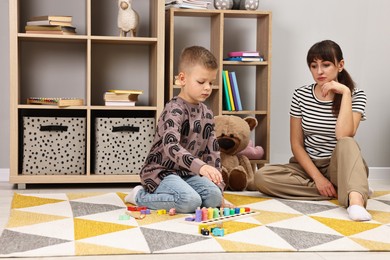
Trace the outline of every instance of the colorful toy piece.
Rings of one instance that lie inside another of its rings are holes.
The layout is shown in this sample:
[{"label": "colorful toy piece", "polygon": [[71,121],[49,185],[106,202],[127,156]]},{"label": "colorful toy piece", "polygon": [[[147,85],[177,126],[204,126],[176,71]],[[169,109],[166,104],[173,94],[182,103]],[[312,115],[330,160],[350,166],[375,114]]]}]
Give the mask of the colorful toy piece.
[{"label": "colorful toy piece", "polygon": [[176,209],[175,208],[171,208],[169,211],[169,215],[172,216],[176,215]]},{"label": "colorful toy piece", "polygon": [[145,206],[130,206],[126,208],[129,210],[127,211],[138,211],[145,210],[148,208]]},{"label": "colorful toy piece", "polygon": [[164,209],[159,209],[158,211],[157,209],[157,214],[160,215],[168,214],[166,213],[168,212]]},{"label": "colorful toy piece", "polygon": [[225,233],[223,228],[215,227],[216,228],[212,228],[211,231],[213,236],[220,236],[220,237],[224,236]]},{"label": "colorful toy piece", "polygon": [[[198,209],[198,213],[196,211],[194,216],[185,218],[186,223],[191,222],[197,224],[197,225],[202,224],[212,225],[221,222],[229,221],[234,220],[240,218],[252,216],[259,214],[259,212],[255,212],[250,210],[247,206],[246,208],[225,208],[221,209],[215,208],[216,209],[210,208],[206,208]],[[200,212],[202,213],[201,220],[199,222],[200,217]]]}]

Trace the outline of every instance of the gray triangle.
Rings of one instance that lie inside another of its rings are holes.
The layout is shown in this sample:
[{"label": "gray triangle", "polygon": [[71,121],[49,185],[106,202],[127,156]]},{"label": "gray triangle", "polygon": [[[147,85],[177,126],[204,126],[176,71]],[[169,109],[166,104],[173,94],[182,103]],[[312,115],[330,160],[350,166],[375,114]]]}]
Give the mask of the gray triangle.
[{"label": "gray triangle", "polygon": [[121,207],[108,204],[103,204],[87,203],[71,201],[68,203],[70,203],[74,217],[79,217],[94,214],[112,211],[120,209],[124,209],[124,207]]},{"label": "gray triangle", "polygon": [[315,204],[316,203],[311,203],[295,201],[279,199],[277,200],[279,201],[286,205],[303,214],[313,214],[333,209],[338,208],[338,206]]},{"label": "gray triangle", "polygon": [[390,205],[390,201],[386,200],[376,200],[378,201],[388,205]]},{"label": "gray triangle", "polygon": [[319,233],[310,232],[283,228],[267,226],[267,227],[282,238],[298,250],[305,249],[315,246],[323,244],[336,240],[343,238],[343,236],[334,235]]},{"label": "gray triangle", "polygon": [[0,238],[0,255],[5,254],[3,255],[9,254],[28,251],[49,246],[70,242],[69,240],[66,240],[55,238],[35,235],[17,232],[5,229],[2,234]]},{"label": "gray triangle", "polygon": [[185,245],[205,240],[210,239],[210,237],[206,236],[194,235],[179,233],[167,231],[162,230],[152,229],[141,227],[141,230],[148,244],[151,251],[152,252],[160,251]]}]

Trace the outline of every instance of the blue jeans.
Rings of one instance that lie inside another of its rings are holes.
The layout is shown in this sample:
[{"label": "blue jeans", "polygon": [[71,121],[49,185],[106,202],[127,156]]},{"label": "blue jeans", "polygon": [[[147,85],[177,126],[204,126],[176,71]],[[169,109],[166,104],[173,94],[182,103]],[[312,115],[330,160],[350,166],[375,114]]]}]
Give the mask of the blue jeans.
[{"label": "blue jeans", "polygon": [[157,188],[154,193],[149,193],[142,189],[137,193],[135,199],[138,206],[146,206],[151,209],[157,210],[158,209],[166,209],[167,211],[172,208],[175,208],[177,213],[193,213],[199,207],[220,207],[222,200],[222,192],[217,185],[216,185],[206,177],[196,176],[182,177],[172,174],[165,177]]}]

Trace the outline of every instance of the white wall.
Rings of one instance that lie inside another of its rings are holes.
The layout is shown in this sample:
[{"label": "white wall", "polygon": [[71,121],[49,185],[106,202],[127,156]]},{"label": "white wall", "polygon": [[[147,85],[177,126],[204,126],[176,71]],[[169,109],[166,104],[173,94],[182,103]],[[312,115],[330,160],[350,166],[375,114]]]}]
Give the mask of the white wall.
[{"label": "white wall", "polygon": [[368,97],[367,110],[368,120],[361,123],[358,133],[356,138],[370,167],[390,167],[390,161],[390,86],[388,78],[389,73],[390,41],[390,1],[386,0],[325,0],[260,0],[260,8],[273,11],[272,83],[271,118],[271,162],[286,162],[291,155],[289,143],[289,108],[292,91],[298,87],[313,82],[305,61],[308,48],[316,42],[325,39],[331,39],[339,43],[344,53],[345,63],[346,68],[352,76],[358,87],[364,89]]},{"label": "white wall", "polygon": [[[390,167],[390,117],[389,113],[390,109],[390,85],[387,79],[388,71],[388,62],[390,55],[390,1],[386,0],[276,0],[260,0],[260,9],[273,11],[272,79],[271,122],[271,162],[286,162],[291,155],[289,143],[289,118],[288,114],[291,95],[294,89],[305,84],[311,83],[312,79],[305,63],[306,53],[312,44],[323,39],[331,39],[339,43],[343,50],[347,68],[360,88],[364,89],[368,96],[367,115],[369,120],[362,122],[357,138],[370,167]],[[8,0],[0,0],[0,31],[2,35],[0,39],[0,87],[1,91],[0,100],[0,169],[9,167],[9,68],[8,5]]]}]

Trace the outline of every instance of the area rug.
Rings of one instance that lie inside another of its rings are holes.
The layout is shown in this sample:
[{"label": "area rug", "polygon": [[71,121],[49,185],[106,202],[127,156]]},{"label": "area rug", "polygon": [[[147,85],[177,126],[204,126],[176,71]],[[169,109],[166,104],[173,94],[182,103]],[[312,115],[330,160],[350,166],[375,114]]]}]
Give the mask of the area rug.
[{"label": "area rug", "polygon": [[370,222],[354,222],[349,220],[345,208],[340,207],[336,201],[295,201],[271,198],[263,196],[259,193],[225,193],[226,199],[237,207],[248,207],[259,214],[223,222],[223,227],[227,232],[222,236],[205,236],[198,233],[198,226],[184,221],[189,215],[179,214],[171,216],[153,211],[143,219],[121,219],[128,206],[124,202],[125,193],[96,193],[14,194],[9,221],[0,238],[0,257],[74,256],[91,255],[187,253],[224,252],[266,252],[277,251],[281,252],[300,251],[390,251],[390,191],[374,192],[373,198],[369,199],[367,208],[374,218]]}]

